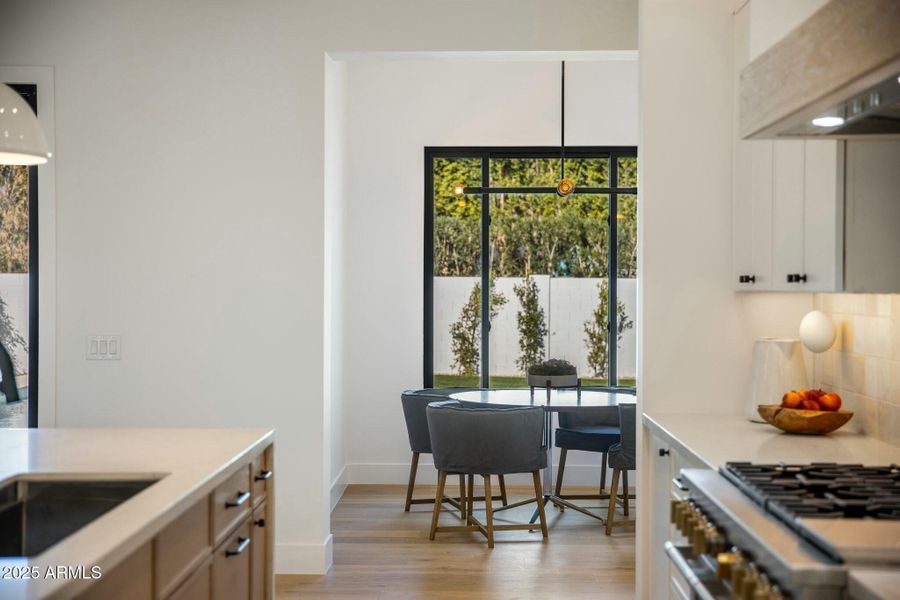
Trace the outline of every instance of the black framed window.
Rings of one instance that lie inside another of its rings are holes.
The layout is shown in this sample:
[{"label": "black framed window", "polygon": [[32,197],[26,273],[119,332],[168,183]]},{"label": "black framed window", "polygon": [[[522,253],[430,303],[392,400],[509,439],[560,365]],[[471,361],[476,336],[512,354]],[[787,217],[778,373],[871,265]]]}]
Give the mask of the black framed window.
[{"label": "black framed window", "polygon": [[430,147],[425,149],[424,380],[425,387],[525,387],[527,366],[548,358],[559,358],[574,363],[586,385],[614,388],[634,388],[636,380],[637,186],[637,149],[633,147],[566,147],[565,174],[576,181],[576,193],[562,198],[555,193],[561,171],[559,147]]},{"label": "black framed window", "polygon": [[[38,420],[38,170],[36,166],[0,165],[0,338],[11,360],[13,373],[12,382],[4,382],[0,391],[0,427],[36,427]],[[37,88],[36,84],[8,83],[30,106],[37,113]]]}]

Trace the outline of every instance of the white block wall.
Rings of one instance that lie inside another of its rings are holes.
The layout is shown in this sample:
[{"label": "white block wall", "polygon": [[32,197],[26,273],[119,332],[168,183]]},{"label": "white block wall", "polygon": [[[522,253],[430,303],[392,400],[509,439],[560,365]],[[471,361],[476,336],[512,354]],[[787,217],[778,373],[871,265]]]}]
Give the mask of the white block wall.
[{"label": "white block wall", "polygon": [[[593,376],[587,361],[588,349],[585,339],[584,325],[599,302],[598,284],[605,279],[595,278],[552,278],[547,275],[535,275],[541,305],[544,311],[549,333],[545,346],[548,358],[560,358],[573,362],[581,376]],[[449,328],[456,321],[475,284],[480,280],[476,277],[435,277],[434,285],[434,373],[452,373],[453,358]],[[521,278],[501,277],[494,280],[495,289],[503,294],[507,300],[492,323],[490,357],[490,371],[492,375],[514,375],[519,373],[516,363],[519,353],[516,315],[521,307],[512,288],[521,282]],[[636,373],[636,325],[625,332],[619,345],[618,364],[619,377],[634,377]],[[636,323],[636,279],[618,279],[618,295],[632,321]]]}]

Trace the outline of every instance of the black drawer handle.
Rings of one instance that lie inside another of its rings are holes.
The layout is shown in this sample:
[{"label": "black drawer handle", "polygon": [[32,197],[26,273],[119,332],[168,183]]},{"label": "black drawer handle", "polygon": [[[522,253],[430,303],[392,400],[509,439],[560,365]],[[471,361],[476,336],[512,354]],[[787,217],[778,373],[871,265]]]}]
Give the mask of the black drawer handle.
[{"label": "black drawer handle", "polygon": [[803,282],[803,283],[807,282],[807,274],[788,274],[786,279],[788,283],[798,283]]},{"label": "black drawer handle", "polygon": [[740,276],[739,277],[739,282],[742,283],[755,283],[756,279],[755,275],[742,275]]},{"label": "black drawer handle", "polygon": [[670,451],[667,449],[660,448],[658,452],[659,456],[662,457],[666,456],[670,454]]},{"label": "black drawer handle", "polygon": [[265,520],[264,518],[260,518],[255,521],[254,522],[255,525],[259,527],[265,527]]},{"label": "black drawer handle", "polygon": [[262,481],[270,479],[272,475],[272,470],[261,470],[260,473],[254,476],[254,481]]},{"label": "black drawer handle", "polygon": [[226,550],[225,554],[227,558],[228,557],[240,555],[249,546],[251,541],[250,538],[242,537],[238,537],[238,546],[233,550]]},{"label": "black drawer handle", "polygon": [[246,501],[250,499],[251,495],[249,491],[247,492],[238,492],[237,498],[233,501],[226,501],[225,506],[226,508],[230,508],[237,507],[243,505]]}]

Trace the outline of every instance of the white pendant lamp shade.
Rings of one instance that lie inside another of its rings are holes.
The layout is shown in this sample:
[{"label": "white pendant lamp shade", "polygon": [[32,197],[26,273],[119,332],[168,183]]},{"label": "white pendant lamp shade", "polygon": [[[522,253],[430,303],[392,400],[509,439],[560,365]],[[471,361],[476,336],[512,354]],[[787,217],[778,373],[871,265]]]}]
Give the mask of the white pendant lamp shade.
[{"label": "white pendant lamp shade", "polygon": [[43,130],[35,114],[27,103],[15,90],[4,84],[0,83],[0,164],[9,165],[35,165],[47,163],[49,155]]},{"label": "white pendant lamp shade", "polygon": [[812,352],[817,353],[821,353],[827,351],[834,343],[836,336],[836,329],[832,320],[828,315],[823,312],[818,310],[814,310],[809,313],[802,319],[799,329],[799,335],[802,342],[805,347]]}]

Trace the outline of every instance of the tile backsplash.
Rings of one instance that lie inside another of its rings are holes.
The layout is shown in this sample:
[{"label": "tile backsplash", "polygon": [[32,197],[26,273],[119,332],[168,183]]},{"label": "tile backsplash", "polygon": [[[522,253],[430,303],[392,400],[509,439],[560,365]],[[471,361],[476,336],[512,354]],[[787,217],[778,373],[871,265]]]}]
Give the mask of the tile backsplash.
[{"label": "tile backsplash", "polygon": [[814,382],[816,387],[836,391],[842,396],[844,407],[857,413],[847,426],[892,444],[900,445],[900,295],[866,294],[816,294],[815,307],[832,316],[838,332],[835,344],[827,352],[814,356]]}]

